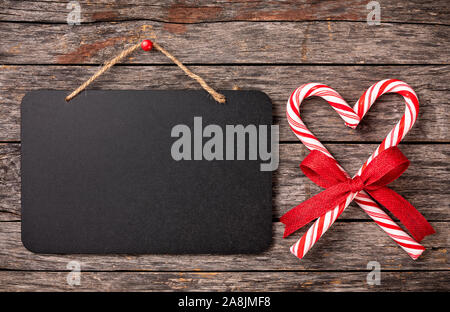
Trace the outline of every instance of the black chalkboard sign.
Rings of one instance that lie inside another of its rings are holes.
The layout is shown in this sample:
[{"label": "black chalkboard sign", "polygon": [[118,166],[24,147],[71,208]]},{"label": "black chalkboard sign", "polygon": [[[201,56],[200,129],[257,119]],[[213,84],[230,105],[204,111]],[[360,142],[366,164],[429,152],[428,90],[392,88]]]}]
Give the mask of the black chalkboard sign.
[{"label": "black chalkboard sign", "polygon": [[22,239],[24,246],[35,253],[254,253],[262,251],[269,246],[272,238],[272,172],[266,168],[273,159],[268,159],[265,150],[270,152],[272,115],[271,101],[264,93],[257,91],[223,91],[228,101],[224,104],[218,104],[203,91],[87,91],[69,102],[64,101],[67,91],[38,90],[28,93],[22,101],[21,120]]}]

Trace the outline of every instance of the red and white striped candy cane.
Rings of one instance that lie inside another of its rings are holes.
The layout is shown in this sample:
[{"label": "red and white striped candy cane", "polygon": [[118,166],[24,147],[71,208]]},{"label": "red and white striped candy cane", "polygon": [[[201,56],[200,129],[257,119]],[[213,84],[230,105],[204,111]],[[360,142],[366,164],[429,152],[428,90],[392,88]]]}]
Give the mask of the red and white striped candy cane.
[{"label": "red and white striped candy cane", "polygon": [[[291,95],[287,103],[287,118],[291,128],[295,134],[309,150],[317,150],[329,157],[334,158],[313,134],[309,131],[300,118],[300,105],[304,99],[313,96],[318,96],[324,98],[338,113],[349,127],[355,128],[377,98],[386,93],[397,93],[403,96],[406,106],[405,113],[401,119],[386,137],[360,169],[356,175],[360,175],[363,169],[382,151],[390,147],[398,145],[416,121],[419,105],[417,96],[411,87],[402,81],[391,79],[386,79],[378,82],[371,86],[361,97],[352,109],[340,95],[334,90],[325,85],[314,83],[305,84],[296,89]],[[406,233],[391,219],[365,191],[349,194],[344,202],[317,219],[304,235],[291,247],[291,252],[301,259],[312,247],[336,220],[350,203],[354,199],[359,206],[398,244],[406,251],[411,258],[416,259],[421,255],[425,248],[418,243]],[[345,175],[349,177],[343,168],[339,166]]]}]

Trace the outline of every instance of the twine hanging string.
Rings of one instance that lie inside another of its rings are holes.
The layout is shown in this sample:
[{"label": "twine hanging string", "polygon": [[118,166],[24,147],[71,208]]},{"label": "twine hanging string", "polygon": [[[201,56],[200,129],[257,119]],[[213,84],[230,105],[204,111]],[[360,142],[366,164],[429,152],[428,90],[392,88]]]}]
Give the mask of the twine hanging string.
[{"label": "twine hanging string", "polygon": [[64,99],[68,102],[77,95],[82,91],[96,79],[114,65],[124,58],[137,49],[141,46],[141,43],[138,43],[123,51],[118,55],[104,64],[99,70],[86,81],[70,94]]},{"label": "twine hanging string", "polygon": [[99,70],[86,81],[64,99],[69,102],[72,99],[82,91],[96,79],[105,72],[117,63],[140,47],[144,50],[149,51],[153,47],[158,50],[171,60],[180,68],[186,73],[186,75],[195,80],[200,84],[202,88],[208,92],[217,102],[222,103],[226,102],[225,96],[217,92],[212,88],[199,76],[191,71],[174,56],[155,42],[151,42],[150,40],[145,40],[141,43],[138,43],[124,50],[118,55],[104,64]]}]

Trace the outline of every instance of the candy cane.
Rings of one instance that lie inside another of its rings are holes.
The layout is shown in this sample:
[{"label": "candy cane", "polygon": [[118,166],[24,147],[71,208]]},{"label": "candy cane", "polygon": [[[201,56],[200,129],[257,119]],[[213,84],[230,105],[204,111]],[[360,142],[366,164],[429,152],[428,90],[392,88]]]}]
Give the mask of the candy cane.
[{"label": "candy cane", "polygon": [[[309,131],[300,118],[300,105],[304,99],[313,96],[319,96],[323,98],[335,109],[345,122],[346,125],[354,129],[376,100],[380,96],[386,93],[399,93],[404,97],[406,106],[405,113],[401,119],[386,137],[360,169],[356,175],[360,175],[363,169],[381,152],[390,147],[398,145],[416,121],[419,107],[417,96],[410,86],[400,80],[388,79],[376,83],[367,90],[356,103],[353,110],[337,92],[325,85],[314,83],[305,84],[296,89],[291,95],[287,103],[287,118],[291,128],[295,134],[309,150],[317,150],[329,157],[334,158],[313,134]],[[418,243],[406,233],[391,219],[365,191],[357,193],[351,193],[344,202],[317,219],[308,230],[290,249],[292,253],[301,259],[330,227],[346,208],[353,199],[390,237],[406,251],[411,258],[416,259],[421,255],[425,248]],[[348,178],[348,175],[343,168],[339,167]]]}]

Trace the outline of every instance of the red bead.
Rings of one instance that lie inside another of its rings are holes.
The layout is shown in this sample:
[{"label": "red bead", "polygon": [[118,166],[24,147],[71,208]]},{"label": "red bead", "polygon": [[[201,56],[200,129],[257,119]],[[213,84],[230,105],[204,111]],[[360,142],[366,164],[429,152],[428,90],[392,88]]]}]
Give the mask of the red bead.
[{"label": "red bead", "polygon": [[153,43],[149,40],[145,39],[147,40],[143,40],[141,44],[141,48],[145,51],[150,51],[152,49],[153,45]]}]

